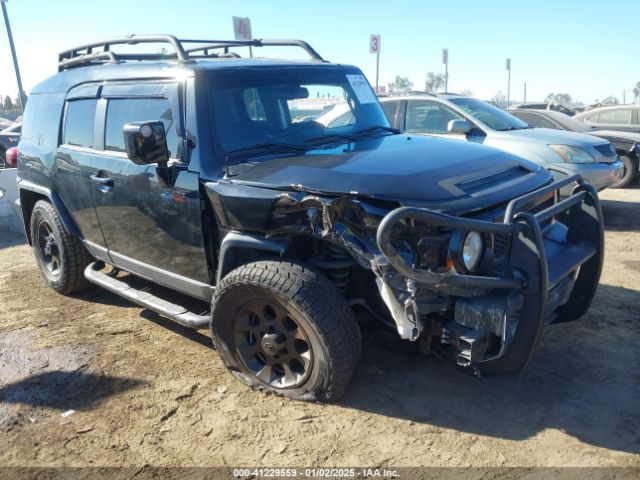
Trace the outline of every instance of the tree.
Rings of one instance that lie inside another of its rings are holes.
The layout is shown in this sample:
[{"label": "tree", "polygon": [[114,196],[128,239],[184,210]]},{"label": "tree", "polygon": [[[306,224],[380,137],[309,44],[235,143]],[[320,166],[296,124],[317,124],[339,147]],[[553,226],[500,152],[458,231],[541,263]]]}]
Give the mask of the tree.
[{"label": "tree", "polygon": [[396,76],[394,82],[388,84],[389,95],[405,95],[409,93],[413,87],[413,83],[406,77]]},{"label": "tree", "polygon": [[5,110],[12,110],[14,109],[14,105],[12,100],[11,100],[10,96],[6,95],[4,99],[3,108]]},{"label": "tree", "polygon": [[445,85],[445,76],[442,74],[435,74],[432,72],[427,72],[427,78],[425,82],[425,91],[428,93],[433,93],[438,91],[442,89]]},{"label": "tree", "polygon": [[504,94],[500,91],[498,91],[492,98],[490,101],[491,104],[500,108],[506,108],[507,106],[507,99],[505,94]]},{"label": "tree", "polygon": [[551,93],[545,98],[545,102],[555,102],[553,101],[560,103],[568,103],[572,102],[572,99],[570,95],[565,93],[560,94],[560,93],[557,94]]},{"label": "tree", "polygon": [[638,81],[632,91],[633,91],[634,96],[635,98],[635,102],[638,103],[640,98],[640,81]]},{"label": "tree", "polygon": [[473,94],[472,90],[468,89],[467,89],[460,91],[460,95],[468,97],[472,97],[473,95]]}]

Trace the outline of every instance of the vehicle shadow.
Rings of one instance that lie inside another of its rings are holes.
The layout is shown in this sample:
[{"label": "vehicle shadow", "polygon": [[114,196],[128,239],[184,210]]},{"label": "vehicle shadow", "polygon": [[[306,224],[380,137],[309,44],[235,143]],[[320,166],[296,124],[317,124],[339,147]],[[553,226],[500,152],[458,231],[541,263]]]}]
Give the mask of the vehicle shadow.
[{"label": "vehicle shadow", "polygon": [[616,200],[602,199],[601,205],[606,231],[635,232],[640,231],[640,217],[638,214],[640,207],[639,203],[620,201]]},{"label": "vehicle shadow", "polygon": [[94,373],[78,371],[64,371],[57,370],[40,373],[5,385],[0,388],[0,403],[11,404],[22,404],[26,405],[52,408],[65,411],[71,409],[78,410],[91,408],[105,398],[136,387],[145,382],[137,379],[122,378]]},{"label": "vehicle shadow", "polygon": [[[526,371],[510,378],[475,378],[440,360],[415,354],[392,352],[369,342],[365,343],[362,361],[342,405],[345,407],[471,433],[515,440],[526,439],[548,428],[557,428],[589,444],[615,450],[640,453],[640,419],[636,402],[640,395],[640,356],[637,351],[640,340],[640,319],[635,308],[640,302],[640,292],[601,284],[593,307],[586,317],[576,322],[551,326],[545,332],[539,351]],[[605,297],[620,307],[615,312],[603,305]]]}]

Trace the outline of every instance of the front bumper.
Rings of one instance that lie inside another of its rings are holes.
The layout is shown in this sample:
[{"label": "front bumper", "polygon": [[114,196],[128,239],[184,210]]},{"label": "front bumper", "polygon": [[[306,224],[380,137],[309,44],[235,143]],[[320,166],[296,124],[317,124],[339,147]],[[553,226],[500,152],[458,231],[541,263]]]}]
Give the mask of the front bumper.
[{"label": "front bumper", "polygon": [[[508,205],[502,223],[455,217],[418,208],[404,207],[391,212],[382,220],[377,233],[378,246],[392,268],[409,281],[436,292],[463,289],[466,295],[455,298],[454,320],[462,329],[458,337],[458,364],[471,367],[483,374],[507,374],[519,371],[526,367],[536,350],[542,332],[548,324],[577,320],[587,311],[597,288],[603,263],[604,241],[602,215],[596,188],[578,176],[572,175],[511,201]],[[473,231],[506,237],[508,244],[504,274],[497,276],[459,274],[452,270],[442,272],[418,269],[408,264],[392,243],[392,228],[403,219],[449,230]],[[527,205],[577,183],[570,196],[536,213],[526,211]],[[488,349],[485,341],[491,333],[500,340],[496,348]],[[415,311],[415,302],[406,301],[405,312],[414,313],[414,323],[421,314]]]},{"label": "front bumper", "polygon": [[[624,164],[619,159],[609,163],[596,163],[574,164],[565,163],[560,166],[561,169],[571,175],[578,175],[594,187],[598,191],[608,187],[620,181],[624,174]],[[562,193],[567,194],[570,192],[565,188]]]}]

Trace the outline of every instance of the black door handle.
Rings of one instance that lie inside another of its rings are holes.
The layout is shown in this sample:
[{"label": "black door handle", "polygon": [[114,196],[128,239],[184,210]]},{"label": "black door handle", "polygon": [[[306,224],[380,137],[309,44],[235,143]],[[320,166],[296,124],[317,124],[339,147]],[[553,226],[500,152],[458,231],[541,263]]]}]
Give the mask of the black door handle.
[{"label": "black door handle", "polygon": [[113,187],[114,185],[113,179],[108,177],[100,177],[96,175],[91,175],[90,177],[91,181],[100,185],[106,186],[109,187]]}]

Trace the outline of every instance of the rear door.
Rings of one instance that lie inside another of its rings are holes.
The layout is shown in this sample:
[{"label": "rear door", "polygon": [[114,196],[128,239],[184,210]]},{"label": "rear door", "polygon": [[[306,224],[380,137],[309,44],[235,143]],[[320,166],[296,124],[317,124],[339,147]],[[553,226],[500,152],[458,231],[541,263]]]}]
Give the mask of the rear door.
[{"label": "rear door", "polygon": [[89,250],[97,258],[109,261],[105,242],[97,217],[93,198],[91,177],[96,169],[96,165],[100,158],[100,152],[97,148],[97,131],[95,127],[96,110],[100,85],[90,85],[78,87],[70,91],[67,96],[63,118],[61,143],[56,152],[56,171],[57,191],[79,228]]},{"label": "rear door", "polygon": [[612,109],[608,109],[597,112],[596,124],[600,129],[607,130],[613,130],[635,132],[640,132],[640,126],[637,122],[635,109],[631,108],[616,108]]},{"label": "rear door", "polygon": [[[196,282],[209,283],[209,277],[203,244],[198,173],[188,172],[188,164],[183,161],[181,134],[183,130],[184,108],[181,97],[182,87],[175,83],[147,82],[132,84],[120,84],[104,85],[97,109],[97,121],[101,127],[100,136],[101,160],[95,165],[93,193],[98,217],[111,258],[120,267],[197,297],[203,295],[209,300],[211,291]],[[167,169],[157,165],[136,165],[128,159],[125,150],[123,127],[126,123],[159,120],[164,123],[171,160]]]}]

